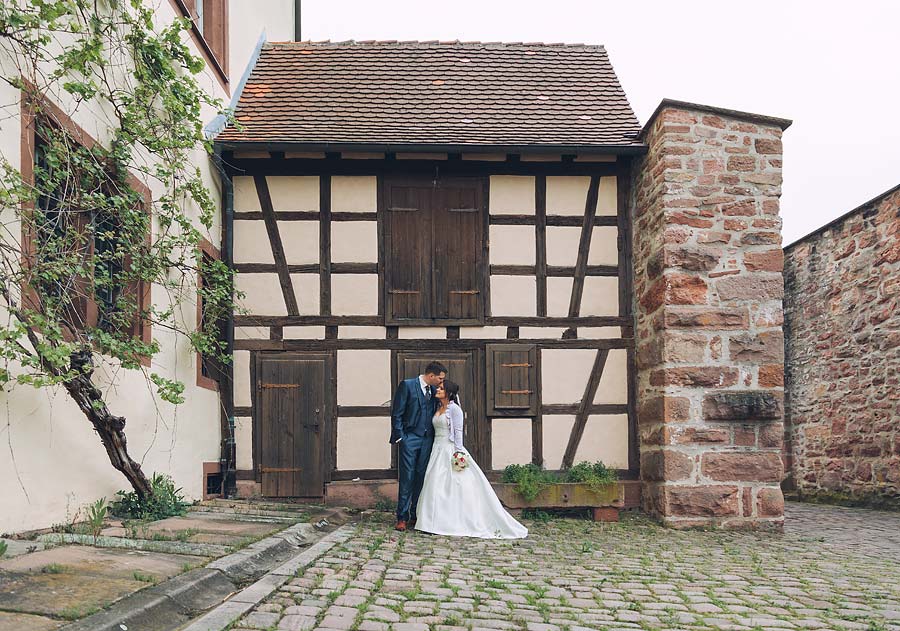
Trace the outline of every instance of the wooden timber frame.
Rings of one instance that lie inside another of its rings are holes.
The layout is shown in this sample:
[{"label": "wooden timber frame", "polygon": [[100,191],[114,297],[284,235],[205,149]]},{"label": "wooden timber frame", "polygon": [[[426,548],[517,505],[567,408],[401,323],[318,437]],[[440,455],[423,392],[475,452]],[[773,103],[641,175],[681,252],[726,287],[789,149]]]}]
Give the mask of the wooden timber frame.
[{"label": "wooden timber frame", "polygon": [[[626,414],[628,421],[628,468],[617,471],[621,479],[638,479],[639,466],[632,287],[631,218],[628,211],[631,177],[631,157],[619,154],[614,161],[576,161],[574,156],[564,156],[558,161],[525,161],[512,154],[504,161],[462,160],[460,154],[449,153],[446,159],[398,159],[390,152],[377,159],[347,159],[334,152],[318,157],[291,157],[283,151],[253,152],[254,157],[242,157],[240,152],[219,147],[222,173],[230,190],[234,176],[252,176],[259,196],[261,210],[225,209],[226,219],[264,222],[275,262],[269,263],[231,263],[238,273],[277,273],[288,315],[232,315],[230,333],[234,351],[249,351],[252,372],[260,354],[307,352],[335,358],[338,350],[391,350],[391,388],[400,380],[398,357],[405,353],[425,350],[435,353],[470,353],[476,363],[477,383],[484,383],[489,347],[534,348],[534,388],[541,393],[541,349],[582,349],[595,351],[593,367],[581,401],[569,404],[543,404],[539,394],[523,414],[495,410],[489,414],[486,394],[477,394],[479,435],[470,437],[488,477],[497,479],[499,471],[489,471],[491,454],[491,418],[531,418],[532,463],[543,464],[543,428],[546,415],[573,415],[575,420],[563,458],[563,468],[571,466],[590,414]],[[484,232],[482,260],[484,312],[476,326],[506,328],[505,338],[460,338],[460,325],[473,326],[471,321],[430,323],[432,327],[446,327],[446,339],[403,339],[398,333],[402,326],[385,317],[385,223],[386,204],[383,181],[398,177],[481,178]],[[389,405],[335,405],[328,423],[328,452],[325,456],[325,481],[397,478],[395,448],[388,469],[337,469],[337,426],[339,418],[390,417]],[[333,315],[330,277],[334,274],[378,274],[377,315]],[[347,221],[377,221],[377,263],[331,262],[331,225]],[[487,232],[490,225],[535,226],[535,265],[489,265]],[[491,315],[489,293],[491,276],[530,276],[536,278],[536,315],[519,317]],[[534,214],[489,214],[489,177],[498,175],[534,175]],[[319,176],[319,210],[274,210],[265,176]],[[346,175],[377,176],[377,212],[338,212],[331,209],[331,177]],[[547,215],[547,176],[591,176],[583,216]],[[319,226],[319,264],[288,264],[277,224],[292,221],[316,221]],[[610,350],[625,349],[627,356],[627,404],[597,404],[593,402]],[[580,315],[585,278],[598,276],[618,279],[618,315]],[[581,228],[577,262],[572,268],[547,264],[547,226],[564,226]],[[618,265],[592,265],[587,262],[592,229],[598,225],[617,228]],[[232,388],[223,388],[224,405],[236,417],[252,417],[254,470],[236,471],[238,479],[262,480],[257,453],[260,421],[255,400],[248,407],[235,406]],[[319,273],[319,313],[300,316],[290,274]],[[547,279],[562,277],[574,279],[566,316],[548,316]],[[617,178],[616,216],[597,215],[598,184],[603,176]],[[344,326],[385,326],[385,339],[342,339],[337,332]],[[284,339],[283,330],[287,327],[316,326],[325,327],[324,339]],[[620,338],[578,338],[578,327],[621,327]],[[519,339],[522,327],[565,328],[561,337]],[[258,339],[234,339],[234,327],[268,328],[269,335]],[[336,375],[331,370],[331,400],[336,402]],[[233,204],[233,196],[227,196],[225,204]]]}]

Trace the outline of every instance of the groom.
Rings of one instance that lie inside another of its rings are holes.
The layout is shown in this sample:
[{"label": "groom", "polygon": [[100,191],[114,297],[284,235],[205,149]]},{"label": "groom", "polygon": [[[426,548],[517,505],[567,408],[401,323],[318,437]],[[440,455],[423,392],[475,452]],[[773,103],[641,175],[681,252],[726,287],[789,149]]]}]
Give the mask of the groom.
[{"label": "groom", "polygon": [[436,387],[443,383],[447,370],[442,364],[433,361],[427,365],[423,374],[400,382],[393,399],[392,408],[392,422],[390,442],[399,445],[398,463],[399,483],[396,530],[403,531],[415,524],[416,518],[415,511],[433,444],[434,434],[432,419],[437,408]]}]

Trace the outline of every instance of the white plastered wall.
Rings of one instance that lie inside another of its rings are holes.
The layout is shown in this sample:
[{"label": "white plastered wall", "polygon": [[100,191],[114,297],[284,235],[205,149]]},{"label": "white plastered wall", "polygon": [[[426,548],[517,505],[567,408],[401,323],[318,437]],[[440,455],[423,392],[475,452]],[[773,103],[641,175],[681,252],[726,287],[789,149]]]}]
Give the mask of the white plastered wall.
[{"label": "white plastered wall", "polygon": [[[102,446],[85,417],[64,391],[18,386],[0,393],[0,479],[5,480],[0,490],[0,534],[43,528],[84,515],[83,506],[101,497],[112,498],[117,490],[129,487],[124,477],[113,469]],[[177,407],[160,401],[142,372],[97,368],[94,381],[104,389],[111,412],[125,417],[129,452],[148,476],[155,472],[170,474],[189,500],[202,497],[202,462],[220,460],[220,411],[217,392],[196,386],[196,358],[187,341],[157,327],[151,332],[162,348],[148,370],[185,383],[185,402]],[[238,79],[264,26],[272,39],[290,39],[292,1],[274,0],[261,9],[251,3],[231,2],[230,68]],[[16,168],[20,167],[21,143],[20,94],[4,82],[0,82],[0,153]],[[46,96],[72,117],[75,123],[101,143],[109,142],[108,125],[111,113],[87,101],[77,107],[64,95],[52,92]],[[220,180],[203,148],[198,148],[188,160],[198,167],[216,206],[221,202]],[[230,99],[209,68],[198,77],[201,88],[226,102]],[[169,24],[176,15],[170,2],[153,2],[155,20],[160,24]],[[193,297],[177,311],[184,322],[193,325],[197,316]],[[20,228],[14,212],[7,209],[1,218],[10,235],[18,235]],[[217,216],[210,229],[202,228],[205,237],[216,246],[222,229]],[[152,287],[152,298],[162,309],[169,305],[167,293],[160,287]],[[201,117],[208,122],[217,114],[211,107],[205,107]],[[145,181],[156,198],[162,193],[160,185]],[[203,57],[189,36],[184,38],[195,55]],[[10,60],[0,58],[5,77],[10,73]],[[0,306],[0,321],[5,325],[10,319]],[[188,207],[187,214],[196,220],[198,208]]]},{"label": "white plastered wall", "polygon": [[390,469],[391,449],[389,442],[390,430],[390,417],[355,417],[353,418],[339,418],[337,432],[337,469],[341,470],[360,469]]},{"label": "white plastered wall", "polygon": [[532,462],[532,421],[528,418],[494,418],[491,422],[491,445],[492,457],[491,468],[496,470],[501,469],[510,464],[526,464]]}]

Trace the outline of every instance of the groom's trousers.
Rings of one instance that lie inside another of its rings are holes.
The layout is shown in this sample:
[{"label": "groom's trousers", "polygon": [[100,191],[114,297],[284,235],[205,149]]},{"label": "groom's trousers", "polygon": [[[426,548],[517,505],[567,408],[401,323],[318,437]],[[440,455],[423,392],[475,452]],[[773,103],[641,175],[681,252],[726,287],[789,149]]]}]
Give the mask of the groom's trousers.
[{"label": "groom's trousers", "polygon": [[423,483],[434,440],[433,433],[429,432],[425,437],[410,432],[405,434],[399,444],[398,463],[399,485],[397,512],[397,520],[407,521],[416,516],[416,508]]}]

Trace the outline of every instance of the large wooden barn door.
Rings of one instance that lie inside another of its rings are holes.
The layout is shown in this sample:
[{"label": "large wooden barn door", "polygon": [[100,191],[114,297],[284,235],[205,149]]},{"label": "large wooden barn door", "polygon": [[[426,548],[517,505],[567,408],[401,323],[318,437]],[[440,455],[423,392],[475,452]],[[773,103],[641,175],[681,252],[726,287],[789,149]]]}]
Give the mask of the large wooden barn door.
[{"label": "large wooden barn door", "polygon": [[447,378],[460,386],[460,402],[465,414],[464,433],[464,443],[477,461],[482,462],[486,456],[485,445],[485,423],[483,411],[482,390],[475,384],[483,384],[479,363],[475,355],[479,351],[459,352],[431,352],[416,351],[398,353],[398,375],[400,380],[414,377],[422,373],[429,362],[438,361],[448,368]]},{"label": "large wooden barn door", "polygon": [[323,354],[258,354],[255,374],[260,435],[258,457],[262,483],[262,495],[269,497],[321,497],[324,491],[326,444],[331,425],[331,402],[329,397],[331,376],[331,357]]}]

